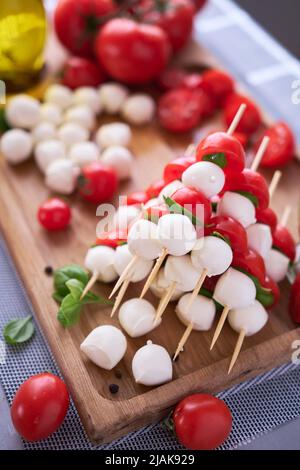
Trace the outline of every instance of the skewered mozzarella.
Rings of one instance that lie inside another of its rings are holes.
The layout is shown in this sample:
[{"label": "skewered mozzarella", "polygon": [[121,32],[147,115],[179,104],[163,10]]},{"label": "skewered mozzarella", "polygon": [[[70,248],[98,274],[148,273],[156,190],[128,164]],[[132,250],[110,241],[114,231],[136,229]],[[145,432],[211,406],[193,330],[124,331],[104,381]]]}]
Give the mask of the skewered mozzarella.
[{"label": "skewered mozzarella", "polygon": [[233,268],[229,268],[226,273],[221,276],[216,285],[214,293],[214,299],[222,305],[230,308],[231,309],[238,309],[245,308],[254,303],[256,295],[256,288],[254,282],[245,274]]},{"label": "skewered mozzarella", "polygon": [[256,223],[247,228],[247,235],[249,248],[253,249],[255,251],[259,254],[264,258],[267,257],[272,247],[272,235],[270,227],[266,224]]},{"label": "skewered mozzarella", "polygon": [[208,199],[220,193],[224,186],[225,182],[225,175],[222,169],[217,165],[213,163],[209,162],[205,162],[201,161],[194,164],[187,168],[182,175],[182,181],[185,186],[194,188],[199,191],[201,191]]},{"label": "skewered mozzarella", "polygon": [[100,149],[101,148],[107,148],[113,146],[119,146],[128,147],[130,144],[132,135],[130,127],[126,123],[116,122],[115,123],[107,124],[100,127],[96,135],[96,141]]},{"label": "skewered mozzarella", "polygon": [[32,136],[27,132],[23,130],[19,129],[13,129],[4,133],[1,139],[0,144],[0,149],[2,154],[7,161],[12,164],[17,164],[22,162],[28,159],[31,155],[33,144]]},{"label": "skewered mozzarella", "polygon": [[120,112],[123,105],[129,93],[128,89],[122,85],[112,82],[103,84],[99,89],[100,99],[104,111],[109,114],[116,114]]},{"label": "skewered mozzarella", "polygon": [[191,251],[195,245],[197,234],[196,236],[196,231],[191,221],[187,216],[179,214],[167,214],[159,218],[158,225],[158,237],[162,244],[167,250],[169,254],[176,256],[181,256]]},{"label": "skewered mozzarella", "polygon": [[246,228],[253,224],[255,224],[256,220],[255,213],[255,207],[253,203],[247,198],[237,193],[228,191],[224,194],[219,203],[217,209],[217,214],[231,217],[239,222]]},{"label": "skewered mozzarella", "polygon": [[[150,289],[155,296],[159,298],[163,297],[170,286],[171,282],[165,277],[164,268],[161,268],[158,274],[155,278],[150,287]],[[174,301],[179,299],[181,296],[183,292],[178,288],[177,287],[172,296],[170,300],[170,301]]]},{"label": "skewered mozzarella", "polygon": [[53,140],[48,140],[41,142],[36,146],[35,151],[35,160],[40,170],[45,173],[49,165],[55,161],[59,159],[66,159],[66,152],[64,144],[60,140],[51,139]]},{"label": "skewered mozzarella", "polygon": [[93,111],[88,106],[84,105],[78,105],[72,107],[67,110],[65,114],[64,119],[65,122],[69,122],[77,124],[82,127],[88,129],[86,130],[91,131],[94,129],[95,125],[95,117]]},{"label": "skewered mozzarella", "polygon": [[117,273],[114,266],[115,256],[115,252],[112,248],[104,246],[97,246],[89,249],[87,252],[84,262],[85,267],[92,273],[98,272],[98,280],[104,282],[108,283],[114,281],[117,277]]},{"label": "skewered mozzarella", "polygon": [[152,198],[143,205],[143,209],[147,209],[158,205],[161,205],[161,203],[158,198]]},{"label": "skewered mozzarella", "polygon": [[235,331],[239,333],[244,329],[246,336],[251,336],[257,333],[264,327],[268,320],[268,314],[264,308],[261,303],[256,300],[252,305],[251,305],[246,308],[240,309],[234,309],[229,312],[228,319],[230,325]]},{"label": "skewered mozzarella", "polygon": [[76,89],[73,95],[73,104],[78,105],[83,105],[87,106],[91,109],[92,109],[95,114],[99,114],[102,110],[102,106],[99,94],[97,90],[95,88],[91,87],[78,87],[80,88]]},{"label": "skewered mozzarella", "polygon": [[132,154],[126,147],[118,146],[112,146],[103,151],[101,156],[101,160],[104,165],[114,168],[118,176],[119,180],[123,180],[127,179],[131,176],[133,163],[133,158]]},{"label": "skewered mozzarella", "polygon": [[191,259],[194,266],[200,273],[205,269],[207,270],[207,276],[209,277],[223,274],[228,269],[232,262],[233,254],[229,245],[223,240],[214,236],[208,236],[198,240],[194,248],[191,253]]},{"label": "skewered mozzarella", "polygon": [[87,356],[90,360],[103,369],[110,370],[116,366],[124,356],[127,348],[127,342],[125,336],[120,329],[110,325],[104,325],[96,328],[87,336],[81,345],[80,348]]},{"label": "skewered mozzarella", "polygon": [[21,94],[11,98],[8,102],[5,111],[5,116],[7,121],[10,125],[12,127],[27,129],[31,129],[39,123],[40,119],[40,102],[34,98],[25,94]]},{"label": "skewered mozzarella", "polygon": [[275,249],[271,249],[269,253],[265,259],[265,265],[268,276],[276,282],[281,282],[285,277],[287,273],[290,261],[288,257],[279,251]]},{"label": "skewered mozzarella", "polygon": [[100,153],[97,145],[93,142],[78,142],[71,147],[68,156],[73,163],[78,166],[82,167],[96,161],[100,158]]},{"label": "skewered mozzarella", "polygon": [[119,207],[116,211],[113,218],[113,227],[116,229],[125,229],[123,230],[129,229],[133,222],[137,220],[140,214],[140,210],[135,206],[131,205],[129,206],[125,205],[123,206],[119,206]]},{"label": "skewered mozzarella", "polygon": [[182,182],[178,180],[174,180],[163,188],[160,193],[158,197],[160,203],[164,203],[165,201],[165,199],[163,198],[171,197],[177,190],[182,188],[184,186]]},{"label": "skewered mozzarella", "polygon": [[193,325],[193,329],[200,331],[208,331],[212,327],[215,316],[216,310],[215,304],[213,300],[201,295],[197,296],[191,306],[189,306],[190,298],[192,294],[186,294],[181,297],[176,307],[176,313],[181,322],[187,327],[191,322]]},{"label": "skewered mozzarella", "polygon": [[162,250],[162,246],[158,238],[158,232],[157,225],[152,222],[147,220],[141,219],[134,223],[130,229],[128,235],[128,248],[132,254],[145,259],[149,260],[153,260],[159,257]]},{"label": "skewered mozzarella", "polygon": [[52,124],[55,126],[57,126],[61,124],[63,118],[61,109],[57,104],[53,103],[45,103],[41,105],[41,120]]},{"label": "skewered mozzarella", "polygon": [[55,104],[64,110],[71,106],[72,104],[72,98],[73,94],[71,90],[67,87],[59,84],[54,84],[47,88],[44,98],[44,102],[51,103]]},{"label": "skewered mozzarella", "polygon": [[55,127],[53,123],[47,122],[40,122],[32,131],[32,137],[35,144],[48,140],[56,139],[57,135],[57,132]]},{"label": "skewered mozzarella", "polygon": [[132,363],[132,371],[136,382],[148,386],[156,386],[172,380],[173,371],[172,370],[172,361],[166,349],[161,346],[152,343],[152,341],[147,341],[147,344],[138,350],[134,356]]},{"label": "skewered mozzarella", "polygon": [[183,256],[168,256],[164,269],[164,273],[166,278],[169,282],[176,282],[177,286],[181,291],[186,292],[193,291],[197,283],[199,277],[199,273],[194,267],[191,261],[191,258],[188,254]]},{"label": "skewered mozzarella", "polygon": [[[153,262],[150,260],[139,258],[135,264],[133,269],[128,274],[128,278],[132,282],[137,282],[141,281],[147,277],[151,270],[153,266]],[[120,276],[131,261],[133,256],[130,252],[127,244],[120,246],[116,248],[114,262],[114,267],[118,275]]]},{"label": "skewered mozzarella", "polygon": [[86,128],[83,127],[78,124],[71,122],[64,124],[59,128],[58,132],[58,136],[61,141],[69,148],[75,144],[76,143],[87,141],[89,137],[89,133]]},{"label": "skewered mozzarella", "polygon": [[58,159],[53,162],[46,168],[45,177],[45,182],[46,186],[52,190],[52,191],[67,195],[72,193],[75,189],[78,175],[78,168],[74,166],[70,160],[66,159]]},{"label": "skewered mozzarella", "polygon": [[134,298],[125,302],[121,307],[119,311],[119,321],[122,327],[127,333],[127,334],[133,338],[139,337],[144,335],[151,331],[155,328],[161,324],[161,318],[156,323],[154,322],[156,314],[155,309],[152,304],[148,301],[143,299],[138,298]]},{"label": "skewered mozzarella", "polygon": [[151,122],[154,116],[155,110],[155,103],[152,97],[146,94],[138,93],[130,96],[126,99],[122,107],[122,114],[125,119],[131,124],[136,125],[143,125]]}]

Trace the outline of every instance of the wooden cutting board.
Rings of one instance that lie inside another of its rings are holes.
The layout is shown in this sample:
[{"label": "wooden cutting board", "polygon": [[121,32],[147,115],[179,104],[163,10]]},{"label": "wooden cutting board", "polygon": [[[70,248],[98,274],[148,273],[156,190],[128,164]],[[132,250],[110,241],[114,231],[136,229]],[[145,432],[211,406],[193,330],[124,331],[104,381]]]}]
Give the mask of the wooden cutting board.
[{"label": "wooden cutting board", "polygon": [[[215,392],[262,373],[291,359],[293,341],[299,337],[300,330],[290,320],[287,311],[288,285],[281,285],[282,295],[281,303],[270,316],[270,321],[260,333],[245,340],[242,352],[231,374],[227,374],[228,365],[238,335],[226,325],[213,351],[208,351],[215,325],[209,333],[193,332],[180,358],[174,365],[174,381],[153,389],[135,384],[131,371],[131,363],[134,353],[149,339],[166,347],[171,356],[184,329],[174,313],[174,303],[165,312],[161,326],[145,337],[134,339],[128,338],[128,349],[125,357],[113,371],[104,371],[87,360],[79,350],[79,345],[91,330],[97,326],[110,323],[118,326],[117,314],[112,321],[109,316],[110,310],[87,306],[78,325],[65,331],[56,319],[58,307],[51,297],[53,280],[44,274],[45,266],[50,265],[56,268],[72,263],[82,264],[87,248],[94,242],[97,219],[94,206],[87,205],[76,196],[69,199],[73,210],[72,226],[66,232],[49,234],[40,227],[36,219],[38,205],[50,195],[33,161],[27,162],[15,168],[8,166],[1,158],[0,165],[0,219],[3,233],[34,307],[36,316],[66,381],[88,435],[92,441],[100,443],[110,441],[139,427],[155,421],[167,414],[168,409],[184,396],[196,392]],[[207,130],[203,128],[192,135],[176,136],[165,133],[155,124],[133,131],[132,149],[136,157],[133,178],[128,184],[120,186],[120,193],[141,189],[161,176],[164,165],[174,157],[174,152],[179,153],[193,140],[197,141]],[[295,207],[289,224],[292,231],[297,238],[297,209],[300,174],[299,164],[295,163],[284,170],[282,182],[271,204],[280,216],[288,203]],[[185,55],[185,62],[210,65],[216,61],[205,51],[196,46]],[[138,296],[142,285],[131,285],[127,298]],[[107,296],[112,286],[98,285],[95,290]],[[115,395],[110,394],[109,387],[113,382],[119,385],[119,392]],[[146,295],[156,307],[158,302],[150,293]],[[206,125],[215,128],[219,125],[216,120]],[[269,182],[272,173],[266,173]]]}]

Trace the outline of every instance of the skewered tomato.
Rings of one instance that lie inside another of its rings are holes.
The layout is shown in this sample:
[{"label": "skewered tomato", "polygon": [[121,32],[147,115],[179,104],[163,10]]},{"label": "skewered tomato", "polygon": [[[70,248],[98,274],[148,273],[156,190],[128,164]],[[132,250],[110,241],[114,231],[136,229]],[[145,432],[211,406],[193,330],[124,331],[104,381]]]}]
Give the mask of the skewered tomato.
[{"label": "skewered tomato", "polygon": [[113,197],[118,185],[118,181],[116,173],[114,169],[109,167],[105,167],[99,162],[94,162],[82,168],[81,174],[78,179],[79,191],[80,195],[87,201],[97,204],[108,201]]},{"label": "skewered tomato", "polygon": [[195,127],[199,123],[202,116],[202,103],[199,99],[199,97],[195,91],[184,88],[179,88],[166,92],[160,99],[158,105],[158,115],[160,123],[164,128],[172,132],[184,132],[189,131]]},{"label": "skewered tomato", "polygon": [[135,191],[137,192],[130,193],[127,197],[126,205],[139,205],[144,204],[149,201],[149,197],[147,193],[143,191]]},{"label": "skewered tomato", "polygon": [[194,162],[195,164],[195,158],[191,156],[187,157],[180,157],[170,162],[165,166],[164,173],[163,177],[166,184],[167,184],[175,180],[181,180],[182,175],[186,169],[190,167]]},{"label": "skewered tomato", "polygon": [[105,81],[105,77],[103,71],[92,61],[85,58],[73,56],[67,59],[64,68],[62,81],[64,85],[72,89],[75,89],[79,87],[83,87],[87,86],[96,87]]},{"label": "skewered tomato", "polygon": [[226,73],[220,70],[213,69],[205,71],[202,75],[202,88],[211,96],[215,99],[218,105],[219,105],[225,100],[227,96],[233,92],[234,88],[234,82],[232,78]]},{"label": "skewered tomato", "polygon": [[242,104],[246,104],[247,107],[236,129],[238,132],[242,132],[248,135],[251,135],[257,131],[262,124],[262,120],[260,112],[258,108],[255,103],[245,96],[233,93],[228,96],[225,102],[224,109],[224,117],[226,125],[229,126],[232,122],[238,110]]},{"label": "skewered tomato", "polygon": [[231,247],[233,252],[240,253],[246,253],[248,250],[248,243],[247,234],[244,228],[240,223],[229,217],[223,216],[215,216],[210,219],[205,229],[205,236],[219,234],[229,241]]},{"label": "skewered tomato", "polygon": [[278,224],[273,234],[273,246],[278,249],[289,258],[292,262],[295,260],[296,254],[296,245],[294,240],[291,234],[287,228],[282,226]]},{"label": "skewered tomato", "polygon": [[150,185],[146,190],[146,193],[150,200],[151,199],[156,198],[160,193],[163,188],[165,187],[166,183],[164,180],[158,180]]},{"label": "skewered tomato", "polygon": [[261,285],[264,285],[266,277],[266,273],[264,260],[259,254],[252,250],[248,250],[244,253],[240,253],[234,252],[232,266],[241,269],[246,272],[258,279]]},{"label": "skewered tomato", "polygon": [[171,197],[171,199],[189,212],[190,212],[195,216],[202,222],[202,219],[206,225],[211,217],[212,213],[212,209],[210,201],[206,197],[203,193],[192,188],[184,187],[177,190]]},{"label": "skewered tomato", "polygon": [[247,197],[252,201],[255,206],[261,209],[266,209],[269,205],[269,189],[265,179],[262,175],[257,172],[253,171],[249,169],[245,169],[237,175],[232,175],[227,177],[223,192],[230,191],[237,192]]},{"label": "skewered tomato", "polygon": [[270,277],[266,276],[263,286],[265,289],[269,289],[271,291],[273,298],[273,303],[271,303],[268,307],[268,309],[272,309],[273,308],[278,304],[280,297],[280,290],[277,283],[272,279]]},{"label": "skewered tomato", "polygon": [[183,83],[186,76],[186,74],[185,70],[181,68],[171,67],[167,67],[159,76],[156,82],[161,89],[165,91],[180,87]]},{"label": "skewered tomato", "polygon": [[273,168],[274,167],[280,167],[286,164],[291,161],[294,157],[295,153],[295,139],[293,133],[287,124],[283,122],[278,122],[264,132],[263,136],[259,139],[255,146],[256,149],[258,149],[261,143],[262,139],[266,136],[270,137],[270,141],[262,159],[261,166]]},{"label": "skewered tomato", "polygon": [[289,312],[292,319],[295,323],[300,323],[300,274],[298,274],[291,289],[289,301]]},{"label": "skewered tomato", "polygon": [[268,225],[271,229],[272,234],[275,230],[277,225],[277,217],[274,211],[270,208],[260,209],[262,208],[257,208],[256,211],[256,216],[257,222],[263,224]]},{"label": "skewered tomato", "polygon": [[125,243],[127,243],[127,234],[128,234],[127,230],[119,229],[117,230],[112,230],[104,233],[98,236],[98,237],[95,244],[98,245],[107,246],[112,248],[116,248],[121,245]]},{"label": "skewered tomato", "polygon": [[41,205],[38,211],[38,219],[41,225],[45,228],[50,231],[56,231],[64,229],[69,225],[71,218],[71,210],[67,203],[63,200],[58,198],[51,198]]},{"label": "skewered tomato", "polygon": [[244,149],[247,147],[249,140],[249,138],[247,134],[239,132],[234,132],[233,135],[236,139],[240,142]]}]

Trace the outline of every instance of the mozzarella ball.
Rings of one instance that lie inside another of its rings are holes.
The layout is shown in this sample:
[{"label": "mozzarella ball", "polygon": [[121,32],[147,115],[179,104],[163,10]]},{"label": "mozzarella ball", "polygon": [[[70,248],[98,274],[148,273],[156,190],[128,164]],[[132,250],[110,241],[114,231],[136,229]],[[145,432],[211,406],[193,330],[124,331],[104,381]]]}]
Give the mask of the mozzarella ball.
[{"label": "mozzarella ball", "polygon": [[110,82],[111,83],[106,83],[100,86],[99,90],[100,100],[104,111],[109,114],[116,114],[120,112],[123,105],[129,93],[128,89],[122,85],[118,83]]},{"label": "mozzarella ball", "polygon": [[100,114],[102,110],[101,100],[99,95],[98,90],[92,87],[80,87],[74,91],[73,98],[73,104],[78,105],[83,105],[87,106],[96,114]]},{"label": "mozzarella ball", "polygon": [[185,255],[183,256],[168,256],[164,269],[164,273],[166,278],[169,282],[176,282],[178,287],[181,291],[186,292],[193,291],[196,285],[199,278],[199,274],[192,264],[190,255]]},{"label": "mozzarella ball", "polygon": [[182,175],[182,181],[185,186],[190,187],[202,192],[208,199],[216,195],[218,195],[223,188],[225,183],[225,175],[222,169],[217,165],[213,163],[209,162],[202,161],[194,164],[187,168]]},{"label": "mozzarella ball", "polygon": [[191,259],[194,266],[200,274],[205,268],[207,271],[207,276],[209,277],[223,274],[231,265],[233,257],[232,251],[228,243],[217,237],[213,236],[208,236],[198,240],[191,254]]},{"label": "mozzarella ball", "polygon": [[58,136],[61,141],[69,148],[75,144],[81,142],[87,141],[89,138],[89,133],[87,129],[83,127],[78,124],[69,122],[71,123],[68,123],[64,124],[59,128],[58,132]]},{"label": "mozzarella ball", "polygon": [[161,205],[161,203],[158,198],[152,198],[143,205],[143,209],[147,209],[158,205]]},{"label": "mozzarella ball", "polygon": [[[164,268],[161,268],[158,274],[152,283],[150,287],[151,292],[157,297],[161,299],[164,295],[170,286],[172,282],[165,278]],[[170,301],[174,301],[179,299],[183,293],[177,286],[174,292],[171,297]]]},{"label": "mozzarella ball", "polygon": [[59,126],[61,123],[63,119],[62,111],[60,107],[57,105],[53,103],[45,103],[41,105],[41,120],[52,124],[55,126]]},{"label": "mozzarella ball", "polygon": [[101,148],[107,148],[113,146],[119,146],[128,147],[130,144],[132,136],[130,128],[127,124],[116,122],[114,123],[108,124],[101,126],[96,134],[96,141],[100,149]]},{"label": "mozzarella ball", "polygon": [[257,333],[264,327],[268,320],[268,314],[264,308],[261,303],[256,300],[253,304],[243,309],[234,309],[229,312],[228,319],[230,326],[239,334],[243,328],[246,332],[246,336],[251,336]]},{"label": "mozzarella ball", "polygon": [[111,325],[104,325],[96,328],[88,335],[80,346],[81,351],[83,351],[90,360],[103,369],[110,370],[116,366],[125,355],[127,347],[127,343],[125,335],[123,334],[121,330]]},{"label": "mozzarella ball", "polygon": [[157,225],[150,221],[142,219],[134,223],[131,227],[128,233],[128,246],[129,250],[132,254],[148,260],[153,260],[159,257],[162,251],[162,246],[158,238]]},{"label": "mozzarella ball", "polygon": [[152,121],[155,113],[155,103],[152,97],[145,94],[140,93],[138,94],[134,94],[128,97],[125,101],[122,107],[122,115],[130,124],[137,125],[144,125]]},{"label": "mozzarella ball", "polygon": [[214,299],[219,303],[232,309],[239,308],[245,308],[253,304],[256,297],[256,288],[252,279],[245,274],[233,268],[229,268],[226,273],[221,276],[216,285],[214,293]]},{"label": "mozzarella ball", "polygon": [[159,326],[161,322],[161,318],[155,323],[156,311],[152,304],[148,300],[138,298],[134,298],[124,302],[119,311],[119,320],[120,324],[127,334],[133,338],[139,337],[144,335],[148,333],[158,326]]},{"label": "mozzarella ball", "polygon": [[19,129],[13,129],[4,133],[1,139],[0,144],[0,149],[3,156],[9,163],[13,164],[17,164],[22,162],[26,160],[30,157],[32,152],[33,144],[32,136],[27,132],[23,130]]},{"label": "mozzarella ball", "polygon": [[98,280],[107,283],[114,281],[118,276],[114,266],[115,256],[116,255],[114,249],[106,246],[98,246],[88,249],[84,262],[84,266],[92,273],[97,272],[98,274]]},{"label": "mozzarella ball", "polygon": [[164,197],[165,198],[170,197],[179,189],[180,189],[184,186],[182,182],[178,180],[175,180],[165,186],[161,191],[158,197],[160,203],[164,203],[165,201]]},{"label": "mozzarella ball", "polygon": [[75,190],[77,182],[77,178],[79,175],[78,168],[74,167],[73,163],[67,159],[58,159],[53,162],[46,168],[45,177],[45,183],[48,188],[57,193],[67,195],[71,194]]},{"label": "mozzarella ball", "polygon": [[56,105],[61,109],[64,110],[71,106],[72,104],[72,98],[73,94],[71,90],[67,87],[63,85],[59,84],[53,84],[47,89],[45,94],[44,97],[44,101],[48,103],[52,103]]},{"label": "mozzarella ball", "polygon": [[115,213],[113,219],[113,226],[115,229],[128,230],[133,223],[134,222],[139,218],[140,212],[139,208],[133,205],[129,206],[125,205],[123,206],[119,206],[119,207]]},{"label": "mozzarella ball", "polygon": [[7,121],[10,125],[12,127],[27,129],[31,129],[39,123],[40,119],[40,102],[36,99],[30,96],[23,94],[12,97],[8,102],[5,111],[5,116]]},{"label": "mozzarella ball", "polygon": [[206,331],[210,330],[213,324],[215,316],[216,310],[215,304],[213,300],[201,295],[198,295],[193,302],[191,306],[189,306],[189,302],[192,294],[186,294],[181,297],[176,307],[176,313],[181,322],[186,326],[187,326],[192,322],[194,330],[201,331]]},{"label": "mozzarella ball", "polygon": [[32,137],[35,144],[45,141],[49,140],[56,139],[57,135],[57,132],[55,127],[52,123],[48,122],[42,122],[36,126],[32,131]]},{"label": "mozzarella ball", "polygon": [[268,276],[276,282],[281,282],[286,276],[288,271],[290,260],[288,257],[279,251],[272,248],[269,253],[265,259],[265,265]]},{"label": "mozzarella ball", "polygon": [[142,384],[148,386],[156,386],[172,380],[173,371],[172,368],[172,361],[166,349],[161,346],[154,344],[149,340],[146,345],[139,349],[134,355],[132,363],[132,370],[136,383]]},{"label": "mozzarella ball", "polygon": [[255,211],[255,207],[253,203],[247,198],[237,193],[228,191],[224,194],[219,203],[217,209],[217,215],[227,216],[231,217],[239,222],[246,228],[253,224],[255,224],[256,220]]},{"label": "mozzarella ball", "polygon": [[130,178],[132,172],[133,162],[133,157],[131,152],[127,148],[120,146],[112,146],[103,151],[101,158],[101,162],[106,166],[114,168],[120,181]]},{"label": "mozzarella ball", "polygon": [[248,246],[259,254],[264,258],[267,257],[272,247],[272,243],[273,243],[271,230],[269,226],[265,224],[256,223],[248,227],[247,230]]},{"label": "mozzarella ball", "polygon": [[41,172],[45,173],[49,165],[55,161],[59,159],[66,159],[66,150],[64,145],[61,141],[53,139],[55,140],[48,140],[38,143],[35,149],[35,161]]},{"label": "mozzarella ball", "polygon": [[84,105],[77,105],[79,106],[74,106],[68,109],[65,114],[64,117],[64,121],[77,124],[82,127],[88,129],[86,130],[91,131],[94,129],[95,125],[95,117],[93,112],[88,106]]},{"label": "mozzarella ball", "polygon": [[187,216],[179,214],[167,214],[159,218],[158,225],[158,237],[161,243],[167,250],[169,254],[176,256],[181,256],[186,254],[192,250],[195,244],[197,236],[196,231],[191,221]]},{"label": "mozzarella ball", "polygon": [[[145,279],[150,273],[154,263],[150,260],[139,258],[133,267],[128,274],[127,278],[132,282],[139,282]],[[118,275],[120,276],[131,261],[133,257],[128,248],[127,243],[116,248],[115,255],[114,263],[114,267]]]},{"label": "mozzarella ball", "polygon": [[75,166],[83,167],[98,160],[100,157],[100,153],[98,148],[96,144],[92,142],[78,142],[71,147],[68,156]]}]

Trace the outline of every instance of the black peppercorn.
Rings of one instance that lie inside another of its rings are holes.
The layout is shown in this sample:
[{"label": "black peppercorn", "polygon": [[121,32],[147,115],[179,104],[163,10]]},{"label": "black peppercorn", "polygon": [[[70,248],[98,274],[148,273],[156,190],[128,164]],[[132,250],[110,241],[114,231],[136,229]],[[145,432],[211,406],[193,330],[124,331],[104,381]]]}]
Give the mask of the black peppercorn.
[{"label": "black peppercorn", "polygon": [[51,276],[53,273],[53,268],[50,266],[46,266],[44,270],[45,274]]},{"label": "black peppercorn", "polygon": [[113,394],[119,393],[118,392],[119,390],[119,386],[116,384],[110,384],[109,387],[110,392]]}]

